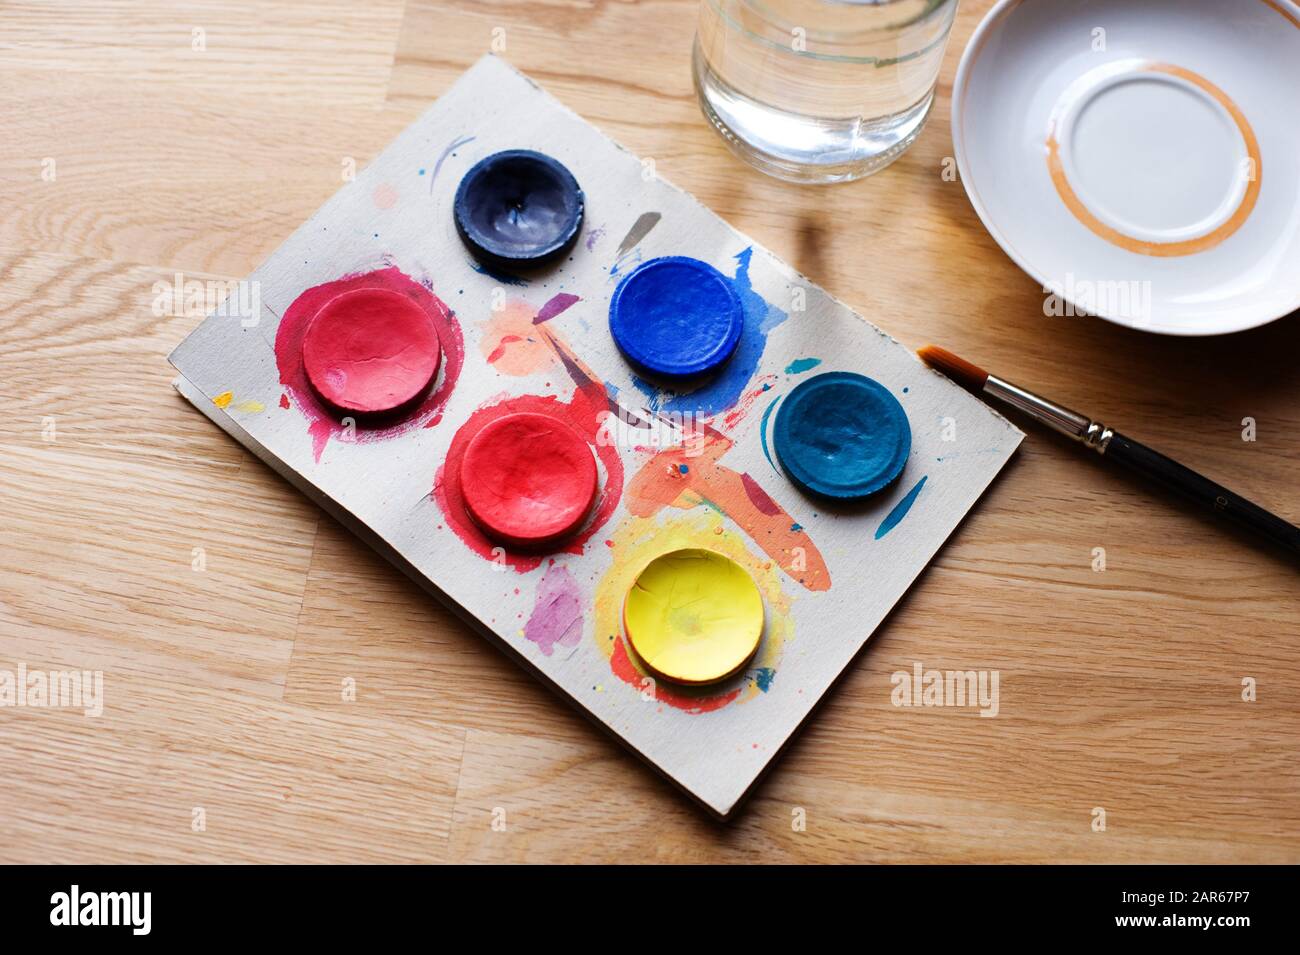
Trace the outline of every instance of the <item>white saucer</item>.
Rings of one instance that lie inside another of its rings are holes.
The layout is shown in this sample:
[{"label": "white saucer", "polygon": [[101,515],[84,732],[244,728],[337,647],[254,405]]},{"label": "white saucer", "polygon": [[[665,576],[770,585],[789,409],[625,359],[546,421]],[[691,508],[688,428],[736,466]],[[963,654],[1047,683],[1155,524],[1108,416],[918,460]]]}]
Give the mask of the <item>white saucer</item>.
[{"label": "white saucer", "polygon": [[1208,335],[1254,328],[1300,308],[1300,6],[1290,0],[1001,0],[981,23],[963,54],[954,87],[952,117],[955,158],[970,200],[987,229],[1012,259],[1045,287],[1048,314],[1087,312],[1127,326],[1173,335]]}]

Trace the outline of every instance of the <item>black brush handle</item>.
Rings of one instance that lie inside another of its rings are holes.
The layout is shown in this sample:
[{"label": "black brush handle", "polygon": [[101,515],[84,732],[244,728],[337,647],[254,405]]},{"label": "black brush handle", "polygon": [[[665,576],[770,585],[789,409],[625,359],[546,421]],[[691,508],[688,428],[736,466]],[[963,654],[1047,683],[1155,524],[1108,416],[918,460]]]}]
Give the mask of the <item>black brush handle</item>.
[{"label": "black brush handle", "polygon": [[1279,545],[1293,555],[1300,556],[1300,528],[1145,445],[1119,433],[1114,433],[1106,447],[1104,457],[1118,462],[1166,489],[1176,492]]}]

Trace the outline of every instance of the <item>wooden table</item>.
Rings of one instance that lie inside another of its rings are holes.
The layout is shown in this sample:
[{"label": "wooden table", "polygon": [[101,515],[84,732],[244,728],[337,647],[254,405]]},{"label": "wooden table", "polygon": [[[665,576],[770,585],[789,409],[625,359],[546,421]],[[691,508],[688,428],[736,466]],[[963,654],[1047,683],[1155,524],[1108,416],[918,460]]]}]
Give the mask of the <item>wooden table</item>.
[{"label": "wooden table", "polygon": [[[7,6],[0,21],[0,447],[0,670],[102,670],[106,705],[97,719],[68,708],[0,708],[0,861],[1300,861],[1300,591],[1294,566],[1121,478],[1036,430],[730,826],[715,823],[528,677],[177,398],[164,355],[200,321],[200,312],[155,315],[160,282],[243,277],[338,187],[349,159],[361,167],[503,33],[506,58],[674,181],[910,346],[933,340],[1128,430],[1293,519],[1300,519],[1300,325],[1294,318],[1223,340],[1159,339],[1090,319],[1045,317],[1043,290],[1015,267],[983,230],[958,182],[944,177],[950,89],[959,55],[988,2],[963,2],[930,124],[916,147],[882,175],[841,188],[798,188],[766,178],[735,161],[698,114],[688,68],[696,0],[447,3],[436,0],[124,1]],[[892,706],[892,672],[924,668],[998,670],[1001,712]],[[1257,441],[1242,441],[1244,417],[1256,420]]]}]

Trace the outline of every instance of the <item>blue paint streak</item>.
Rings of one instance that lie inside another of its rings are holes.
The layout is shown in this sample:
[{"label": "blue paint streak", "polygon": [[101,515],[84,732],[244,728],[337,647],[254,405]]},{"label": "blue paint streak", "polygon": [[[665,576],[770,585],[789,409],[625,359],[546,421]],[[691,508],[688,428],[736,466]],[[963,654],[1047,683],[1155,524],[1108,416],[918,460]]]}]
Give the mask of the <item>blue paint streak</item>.
[{"label": "blue paint streak", "polygon": [[754,678],[755,683],[762,692],[768,692],[775,676],[775,669],[768,667],[760,667],[755,671]]},{"label": "blue paint streak", "polygon": [[618,259],[610,269],[608,275],[610,280],[622,276],[622,271],[625,267],[639,265],[643,260],[643,254],[638,246],[630,252]]},{"label": "blue paint streak", "polygon": [[788,319],[788,314],[769,303],[753,290],[749,275],[752,246],[735,255],[737,263],[735,278],[728,280],[741,302],[744,313],[744,324],[738,345],[731,358],[708,383],[689,393],[661,392],[656,384],[634,377],[635,385],[649,401],[651,410],[714,414],[727,410],[736,404],[758,367],[770,332]]},{"label": "blue paint streak", "polygon": [[779,396],[771,401],[761,417],[760,426],[760,437],[763,454],[775,472],[780,473],[774,462],[770,451],[768,439],[768,424],[771,416],[782,396]]},{"label": "blue paint streak", "polygon": [[503,284],[515,286],[523,286],[527,284],[526,280],[518,276],[492,269],[478,262],[475,262],[470,265],[478,273]]},{"label": "blue paint streak", "polygon": [[923,476],[891,511],[880,525],[875,533],[875,539],[878,540],[882,538],[898,525],[908,513],[926,481],[928,476]]},{"label": "blue paint streak", "polygon": [[821,364],[822,359],[816,358],[803,358],[792,361],[785,369],[785,374],[792,375],[800,374],[813,368]]}]

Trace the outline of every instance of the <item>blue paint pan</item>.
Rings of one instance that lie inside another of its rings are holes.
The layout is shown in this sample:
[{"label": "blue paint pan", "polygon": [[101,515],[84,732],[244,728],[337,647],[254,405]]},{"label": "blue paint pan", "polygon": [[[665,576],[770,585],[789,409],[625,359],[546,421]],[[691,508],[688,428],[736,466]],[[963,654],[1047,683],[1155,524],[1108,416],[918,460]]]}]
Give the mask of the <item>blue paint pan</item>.
[{"label": "blue paint pan", "polygon": [[899,477],[910,453],[911,431],[904,409],[888,389],[875,380],[850,372],[830,372],[808,379],[795,388],[779,406],[773,429],[773,447],[783,469],[793,482],[808,493],[839,500],[856,500],[875,494]]},{"label": "blue paint pan", "polygon": [[723,365],[735,352],[744,324],[744,313],[741,301],[726,278],[709,264],[689,257],[674,256],[651,259],[638,266],[621,281],[611,300],[609,318],[611,333],[622,354],[639,370],[665,378],[689,378],[709,374]]},{"label": "blue paint pan", "polygon": [[473,166],[460,182],[455,198],[453,214],[459,235],[479,260],[497,268],[530,267],[547,263],[565,253],[573,245],[581,229],[584,213],[584,196],[575,178],[564,165],[544,154],[528,150],[510,150],[490,155]]}]

